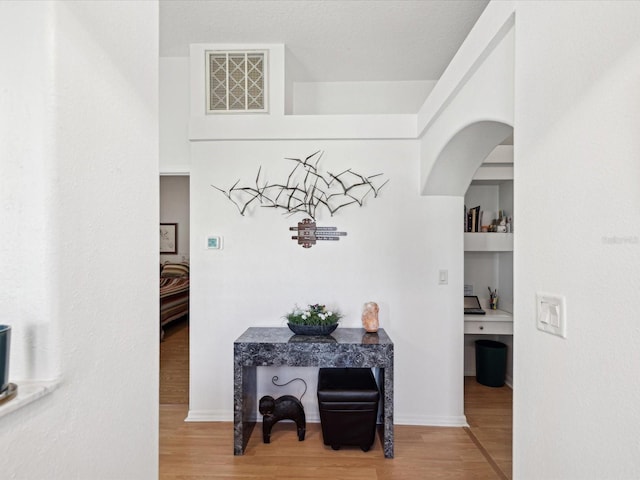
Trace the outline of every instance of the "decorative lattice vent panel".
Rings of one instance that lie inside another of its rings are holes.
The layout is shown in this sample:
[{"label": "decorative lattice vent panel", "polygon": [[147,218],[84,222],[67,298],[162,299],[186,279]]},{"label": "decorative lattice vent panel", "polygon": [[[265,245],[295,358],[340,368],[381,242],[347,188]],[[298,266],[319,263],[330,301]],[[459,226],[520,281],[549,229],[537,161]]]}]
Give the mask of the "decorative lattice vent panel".
[{"label": "decorative lattice vent panel", "polygon": [[207,63],[207,113],[244,112],[258,112],[267,110],[266,99],[266,52],[258,52],[254,51],[246,52],[232,51],[228,52],[214,51],[207,51],[206,55]]}]

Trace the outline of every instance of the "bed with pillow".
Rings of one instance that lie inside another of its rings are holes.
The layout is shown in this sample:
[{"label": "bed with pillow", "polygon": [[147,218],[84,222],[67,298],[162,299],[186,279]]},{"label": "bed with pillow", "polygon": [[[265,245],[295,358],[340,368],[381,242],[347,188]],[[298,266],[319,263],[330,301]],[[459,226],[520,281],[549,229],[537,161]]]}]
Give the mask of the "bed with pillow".
[{"label": "bed with pillow", "polygon": [[161,264],[160,277],[160,327],[161,339],[164,335],[164,327],[170,323],[188,316],[189,312],[189,263],[167,263]]}]

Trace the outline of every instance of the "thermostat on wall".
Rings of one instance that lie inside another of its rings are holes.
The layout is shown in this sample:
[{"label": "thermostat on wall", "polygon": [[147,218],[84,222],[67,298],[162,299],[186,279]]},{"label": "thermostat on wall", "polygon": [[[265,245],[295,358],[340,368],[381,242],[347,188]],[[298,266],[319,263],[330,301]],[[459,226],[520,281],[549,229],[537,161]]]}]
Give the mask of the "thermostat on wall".
[{"label": "thermostat on wall", "polygon": [[215,249],[219,250],[222,249],[222,242],[223,238],[219,236],[208,236],[207,239],[207,249]]}]

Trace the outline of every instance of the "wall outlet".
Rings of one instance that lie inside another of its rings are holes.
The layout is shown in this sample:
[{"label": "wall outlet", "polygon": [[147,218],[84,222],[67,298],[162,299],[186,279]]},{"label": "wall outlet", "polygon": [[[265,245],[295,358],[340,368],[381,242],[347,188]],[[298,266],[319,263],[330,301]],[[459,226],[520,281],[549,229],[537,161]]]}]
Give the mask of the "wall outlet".
[{"label": "wall outlet", "polygon": [[565,338],[567,329],[566,308],[565,299],[563,296],[543,293],[536,293],[536,299],[537,309],[536,322],[537,328],[542,331]]}]

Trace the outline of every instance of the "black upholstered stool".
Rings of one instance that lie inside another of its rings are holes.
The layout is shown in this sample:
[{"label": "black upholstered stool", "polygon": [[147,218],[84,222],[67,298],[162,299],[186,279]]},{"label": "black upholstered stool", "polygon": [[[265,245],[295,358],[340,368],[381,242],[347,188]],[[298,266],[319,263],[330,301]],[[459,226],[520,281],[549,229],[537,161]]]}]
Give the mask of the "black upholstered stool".
[{"label": "black upholstered stool", "polygon": [[380,394],[371,370],[367,368],[321,368],[319,372],[317,392],[320,415],[324,444],[329,445],[336,451],[343,445],[358,446],[365,452],[369,450],[373,444],[375,437],[377,412]]}]

